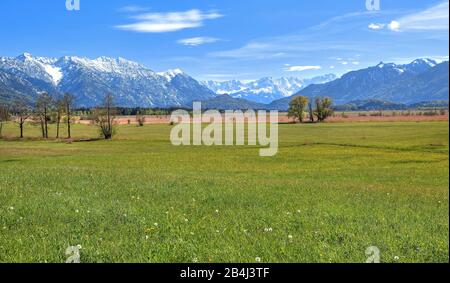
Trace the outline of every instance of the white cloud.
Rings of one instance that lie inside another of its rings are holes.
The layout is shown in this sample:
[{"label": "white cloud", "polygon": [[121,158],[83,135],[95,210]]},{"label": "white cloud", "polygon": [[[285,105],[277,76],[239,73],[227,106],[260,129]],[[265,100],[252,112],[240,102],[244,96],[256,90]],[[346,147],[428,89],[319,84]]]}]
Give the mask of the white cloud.
[{"label": "white cloud", "polygon": [[310,70],[320,70],[321,68],[321,66],[290,66],[286,68],[285,67],[285,71],[290,72],[298,72]]},{"label": "white cloud", "polygon": [[395,20],[393,20],[388,24],[373,23],[368,26],[369,29],[375,30],[379,30],[387,28],[393,31],[417,31],[440,30],[449,30],[449,1],[446,1],[425,10],[407,15]]},{"label": "white cloud", "polygon": [[354,65],[358,65],[361,63],[358,61],[353,61],[352,64]]},{"label": "white cloud", "polygon": [[173,32],[184,29],[202,27],[205,20],[210,20],[219,18],[223,16],[217,12],[203,12],[194,8],[193,10],[182,12],[154,13],[146,13],[131,17],[138,22],[126,25],[118,25],[116,28],[138,32],[151,33]]},{"label": "white cloud", "polygon": [[388,26],[388,28],[394,31],[399,31],[400,27],[400,23],[397,21],[392,21]]},{"label": "white cloud", "polygon": [[130,6],[125,6],[119,9],[119,11],[124,12],[134,13],[139,12],[144,12],[149,10],[148,8],[135,5],[128,5]]},{"label": "white cloud", "polygon": [[346,61],[342,61],[341,64],[344,65],[348,65],[348,62]]},{"label": "white cloud", "polygon": [[192,38],[187,38],[178,40],[177,43],[188,46],[197,46],[205,44],[214,43],[220,40],[218,38],[208,37],[194,37]]},{"label": "white cloud", "polygon": [[402,30],[449,30],[449,1],[444,2],[418,13],[408,15],[397,20],[399,24],[399,28]]},{"label": "white cloud", "polygon": [[367,27],[370,29],[375,30],[379,30],[384,28],[385,26],[385,24],[373,23],[372,23]]},{"label": "white cloud", "polygon": [[329,66],[329,69],[335,69],[335,66]]}]

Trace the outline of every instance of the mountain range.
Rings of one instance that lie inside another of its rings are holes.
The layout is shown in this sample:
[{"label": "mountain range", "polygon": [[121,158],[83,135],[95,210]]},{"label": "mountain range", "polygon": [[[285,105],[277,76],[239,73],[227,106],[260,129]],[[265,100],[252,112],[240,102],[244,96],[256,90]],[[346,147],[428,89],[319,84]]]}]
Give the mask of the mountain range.
[{"label": "mountain range", "polygon": [[414,104],[430,101],[449,101],[448,79],[449,71],[448,61],[439,64],[431,59],[418,59],[408,64],[380,63],[376,66],[349,72],[339,78],[331,74],[310,79],[292,78],[273,79],[269,77],[249,82],[235,80],[223,82],[206,81],[200,82],[178,69],[158,73],[138,63],[121,58],[100,57],[96,59],[72,56],[58,58],[38,57],[25,53],[16,57],[0,57],[0,102],[9,102],[17,98],[33,103],[40,92],[47,92],[52,94],[71,93],[75,96],[77,107],[93,107],[100,104],[105,94],[109,92],[114,94],[116,105],[124,107],[191,107],[193,101],[203,101],[207,108],[234,109],[269,109],[286,110],[291,99],[299,94],[312,99],[319,96],[330,96],[336,105],[354,104],[363,105],[366,100],[371,105]]},{"label": "mountain range", "polygon": [[314,77],[310,79],[306,79],[295,77],[284,77],[276,79],[270,77],[266,77],[253,81],[245,81],[233,80],[220,82],[216,81],[201,81],[202,84],[218,94],[227,94],[232,97],[246,99],[254,102],[267,104],[275,100],[290,96],[311,84],[319,84],[331,81],[337,78],[335,74],[328,74],[322,76]]},{"label": "mountain range", "polygon": [[93,107],[99,104],[106,93],[110,92],[114,94],[117,105],[129,107],[157,107],[188,106],[194,100],[202,100],[216,97],[215,93],[180,70],[173,70],[163,73],[157,73],[140,64],[121,58],[116,59],[106,57],[102,57],[92,60],[80,57],[67,57],[57,58],[35,57],[27,52],[17,57],[0,57],[0,100],[8,101],[17,96],[24,96],[28,101],[33,101],[40,92],[47,92],[52,94],[69,92],[76,97],[76,106],[81,107]]},{"label": "mountain range", "polygon": [[449,100],[449,68],[448,61],[438,64],[434,61],[429,59],[417,59],[409,64],[399,65],[392,63],[384,63],[382,62],[375,66],[347,73],[340,78],[330,82],[322,84],[314,84],[307,87],[292,96],[273,101],[267,107],[271,109],[286,110],[292,97],[300,95],[311,98],[323,96],[331,97],[336,105],[346,104],[352,101],[374,99],[404,104],[412,104],[425,101],[445,100]]}]

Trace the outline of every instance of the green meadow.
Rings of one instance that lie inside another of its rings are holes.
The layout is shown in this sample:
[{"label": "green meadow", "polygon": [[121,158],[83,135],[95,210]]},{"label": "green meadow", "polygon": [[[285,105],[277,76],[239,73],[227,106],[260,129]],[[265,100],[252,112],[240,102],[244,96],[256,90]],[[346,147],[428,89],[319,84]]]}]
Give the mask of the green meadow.
[{"label": "green meadow", "polygon": [[[449,122],[366,122],[368,123],[281,124],[279,130],[279,151],[275,157],[259,157],[258,146],[172,146],[169,140],[171,125],[121,126],[112,141],[88,140],[99,136],[95,126],[73,125],[73,137],[86,139],[72,142],[39,140],[39,127],[26,125],[25,140],[0,140],[0,262],[65,262],[67,246],[81,245],[81,262],[366,262],[365,249],[371,246],[379,247],[381,262],[449,262]],[[10,123],[3,128],[4,136],[12,137],[18,134],[18,126]],[[49,135],[54,136],[54,125]]]}]

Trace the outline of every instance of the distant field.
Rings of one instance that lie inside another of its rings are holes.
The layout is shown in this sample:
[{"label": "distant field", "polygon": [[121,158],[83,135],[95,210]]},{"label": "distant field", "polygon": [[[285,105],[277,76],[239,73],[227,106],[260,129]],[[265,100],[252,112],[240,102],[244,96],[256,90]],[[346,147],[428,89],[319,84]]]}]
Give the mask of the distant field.
[{"label": "distant field", "polygon": [[[381,250],[381,262],[449,262],[449,126],[448,121],[428,122],[289,124],[280,125],[280,147],[276,157],[263,158],[258,156],[258,146],[224,147],[174,147],[169,142],[170,125],[165,124],[144,126],[122,125],[114,141],[67,142],[30,140],[24,141],[0,141],[0,262],[65,262],[67,246],[81,244],[81,262],[255,262],[257,257],[263,262],[364,262],[366,247],[376,246]],[[99,133],[93,125],[74,125],[73,136],[79,138],[95,138]],[[27,125],[24,136],[39,137],[39,127]],[[7,124],[3,134],[12,137],[18,134],[17,125]],[[54,135],[53,125],[50,134]]]},{"label": "distant field", "polygon": [[[371,111],[349,112],[335,112],[332,116],[328,118],[327,122],[404,122],[415,121],[420,122],[427,121],[425,122],[436,121],[448,121],[449,119],[448,111],[444,110],[440,111],[417,111]],[[170,115],[145,115],[145,124],[170,124]],[[136,116],[120,116],[116,118],[116,123],[123,125],[133,125],[137,124]],[[288,113],[280,112],[279,115],[279,123],[289,123],[293,122],[293,118],[288,117]],[[84,117],[85,118],[78,117],[76,122],[82,124],[91,124],[94,122]],[[309,120],[306,116],[305,121]]]}]

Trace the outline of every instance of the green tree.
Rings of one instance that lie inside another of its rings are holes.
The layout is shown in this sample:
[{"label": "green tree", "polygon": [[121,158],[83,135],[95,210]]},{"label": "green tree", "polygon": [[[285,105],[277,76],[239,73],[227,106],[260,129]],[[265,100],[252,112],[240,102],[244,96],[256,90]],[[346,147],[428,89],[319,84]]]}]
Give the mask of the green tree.
[{"label": "green tree", "polygon": [[294,121],[297,120],[300,122],[303,122],[304,113],[308,104],[308,98],[303,96],[295,96],[291,101],[289,105],[289,108],[288,117],[294,117]]},{"label": "green tree", "polygon": [[309,116],[310,122],[314,123],[314,112],[313,107],[311,102],[309,102],[308,105]]},{"label": "green tree", "polygon": [[321,122],[325,121],[328,117],[332,115],[334,111],[333,112],[332,106],[332,102],[331,98],[327,97],[322,98],[318,97],[315,102],[316,102],[315,116],[316,116],[318,121]]}]

